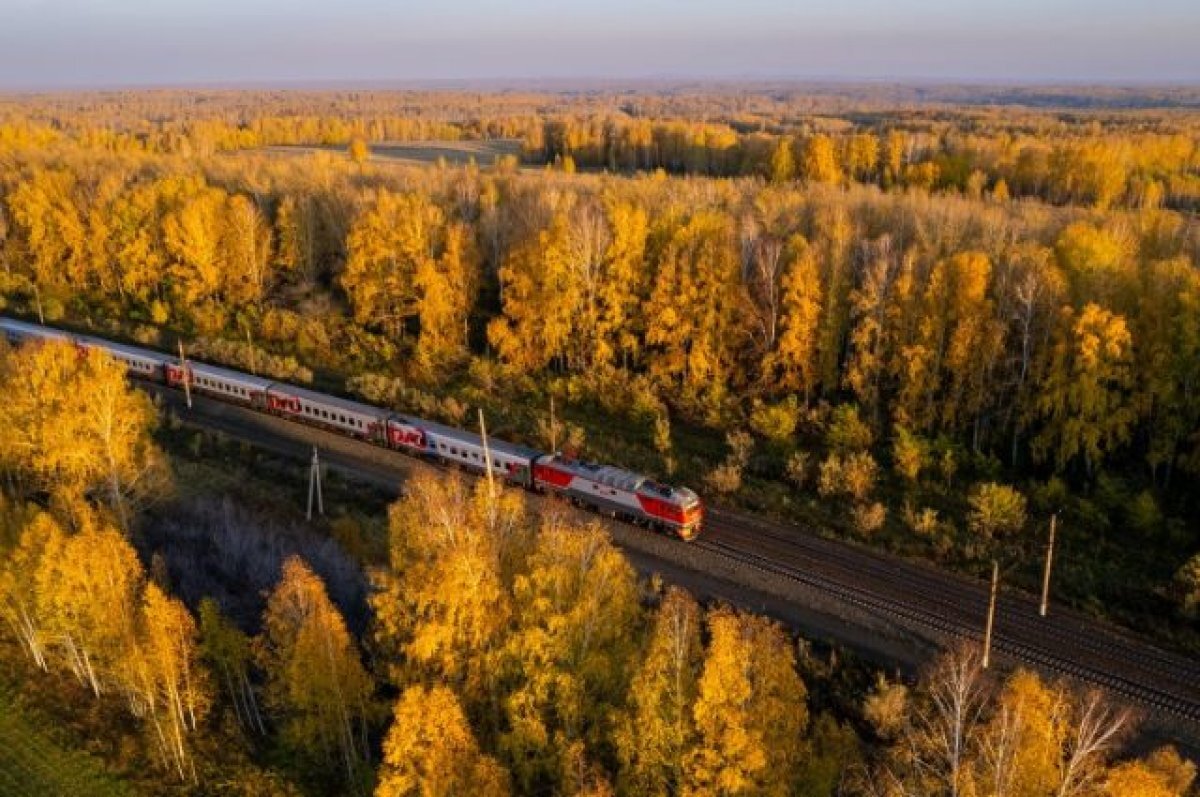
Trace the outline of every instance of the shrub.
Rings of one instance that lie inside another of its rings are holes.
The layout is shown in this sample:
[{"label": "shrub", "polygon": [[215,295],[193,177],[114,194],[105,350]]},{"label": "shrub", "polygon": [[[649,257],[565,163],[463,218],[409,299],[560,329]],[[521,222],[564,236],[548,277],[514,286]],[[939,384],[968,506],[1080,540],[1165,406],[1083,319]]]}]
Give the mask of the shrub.
[{"label": "shrub", "polygon": [[882,503],[878,502],[856,504],[852,510],[852,517],[856,530],[865,537],[873,534],[882,528],[886,520],[886,509]]},{"label": "shrub", "polygon": [[908,688],[902,683],[891,683],[880,673],[875,685],[864,700],[862,712],[863,716],[880,739],[887,741],[897,738],[904,727],[908,713]]},{"label": "shrub", "polygon": [[1050,513],[1061,511],[1066,505],[1070,496],[1069,489],[1063,480],[1054,475],[1043,484],[1036,487],[1033,494],[1033,501],[1039,512]]},{"label": "shrub", "polygon": [[818,492],[822,496],[848,495],[861,502],[869,496],[873,488],[877,472],[877,466],[873,457],[867,452],[863,451],[843,457],[835,453],[829,455],[821,464],[818,475]]},{"label": "shrub", "polygon": [[860,501],[865,500],[870,494],[873,489],[878,469],[874,458],[866,451],[852,454],[845,460],[842,471],[845,492]]},{"label": "shrub", "polygon": [[1163,522],[1163,517],[1153,493],[1148,490],[1142,490],[1129,503],[1126,509],[1127,521],[1131,529],[1145,535],[1150,535],[1156,532],[1161,526]]},{"label": "shrub", "polygon": [[665,472],[669,475],[675,473],[676,463],[673,454],[673,443],[671,437],[671,427],[668,414],[664,411],[655,418],[653,430],[653,445],[661,458]]},{"label": "shrub", "polygon": [[826,441],[830,448],[839,453],[844,453],[863,450],[869,447],[873,441],[873,434],[869,426],[860,419],[858,406],[849,404],[844,404],[833,408],[826,433]]},{"label": "shrub", "polygon": [[749,434],[743,431],[735,431],[727,434],[726,439],[729,450],[725,461],[707,475],[706,481],[711,489],[722,494],[730,494],[740,489],[742,482],[742,474],[749,460],[753,445],[753,440]]},{"label": "shrub", "polygon": [[909,529],[919,536],[932,539],[936,536],[941,527],[937,510],[927,507],[917,511],[911,505],[905,504],[902,517]]},{"label": "shrub", "polygon": [[193,354],[223,364],[278,379],[304,384],[311,384],[313,377],[311,370],[301,365],[294,357],[274,355],[245,341],[216,338],[200,338],[193,345]]},{"label": "shrub", "polygon": [[843,466],[841,458],[836,454],[831,454],[819,465],[818,476],[818,493],[823,497],[829,497],[839,494],[842,489],[842,474]]},{"label": "shrub", "polygon": [[753,447],[753,439],[746,431],[732,431],[726,435],[726,441],[729,448],[728,460],[743,468],[748,464]]},{"label": "shrub", "polygon": [[166,303],[157,299],[151,302],[150,309],[150,318],[153,323],[160,326],[166,324],[170,317],[170,308]]},{"label": "shrub", "polygon": [[718,466],[707,475],[705,481],[710,489],[719,494],[726,495],[734,493],[741,487],[742,481],[741,469],[727,461]]},{"label": "shrub", "polygon": [[776,442],[785,442],[793,436],[799,423],[801,411],[796,396],[789,396],[785,401],[772,405],[756,401],[750,417],[750,425],[752,429],[766,439]]},{"label": "shrub", "polygon": [[896,436],[893,442],[893,465],[896,473],[911,484],[915,484],[919,481],[922,470],[928,466],[929,454],[929,447],[927,442],[910,432],[904,426],[896,426]]},{"label": "shrub", "polygon": [[1182,566],[1174,577],[1173,585],[1180,607],[1182,614],[1190,619],[1200,618],[1200,552]]},{"label": "shrub", "polygon": [[969,527],[976,533],[989,539],[1016,533],[1026,524],[1026,499],[1020,492],[1008,486],[992,482],[988,482],[977,487],[969,500],[970,511],[968,517]]},{"label": "shrub", "polygon": [[807,484],[810,477],[811,455],[808,451],[797,450],[790,455],[786,465],[786,478],[798,488],[804,488]]}]

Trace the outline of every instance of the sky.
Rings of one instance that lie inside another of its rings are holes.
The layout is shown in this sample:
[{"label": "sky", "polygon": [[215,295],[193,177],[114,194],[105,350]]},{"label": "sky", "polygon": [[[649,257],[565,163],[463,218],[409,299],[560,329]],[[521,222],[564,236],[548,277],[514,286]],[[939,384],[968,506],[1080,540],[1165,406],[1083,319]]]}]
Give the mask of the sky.
[{"label": "sky", "polygon": [[169,85],[294,84],[494,79],[770,79],[1031,82],[1200,83],[1200,0],[715,0],[173,0],[0,0],[0,89]]}]

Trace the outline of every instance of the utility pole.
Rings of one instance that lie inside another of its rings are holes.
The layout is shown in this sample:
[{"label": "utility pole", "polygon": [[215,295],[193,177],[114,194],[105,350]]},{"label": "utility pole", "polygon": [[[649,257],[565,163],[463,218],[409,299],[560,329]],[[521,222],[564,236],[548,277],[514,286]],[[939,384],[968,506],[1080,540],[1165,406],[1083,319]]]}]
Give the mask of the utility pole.
[{"label": "utility pole", "polygon": [[256,352],[251,332],[250,325],[248,322],[244,322],[244,327],[247,339],[251,373],[257,376],[257,361]]},{"label": "utility pole", "polygon": [[999,579],[998,561],[993,560],[993,569],[989,605],[985,632],[982,668],[987,669],[989,665],[991,644]]},{"label": "utility pole", "polygon": [[555,415],[555,405],[553,393],[550,397],[550,425],[551,447],[551,455],[558,455],[557,438],[557,429]]},{"label": "utility pole", "polygon": [[314,446],[310,468],[307,510],[307,520],[311,521],[313,514],[313,500],[315,495],[318,512],[322,517],[324,515],[320,468],[318,449]]},{"label": "utility pole", "polygon": [[484,451],[484,457],[489,495],[489,501],[495,502],[495,490],[493,469],[486,429],[483,408],[479,407],[478,412],[481,438]]},{"label": "utility pole", "polygon": [[190,373],[190,369],[188,368],[182,339],[178,339],[181,374],[181,378],[184,388],[187,409],[192,410],[192,399],[190,389],[190,384],[191,378]]},{"label": "utility pole", "polygon": [[1051,515],[1050,524],[1049,539],[1045,562],[1040,606],[1039,613],[1041,617],[1046,617],[1048,608],[1048,600],[1054,548],[1056,528],[1056,520],[1057,516],[1056,513]]}]

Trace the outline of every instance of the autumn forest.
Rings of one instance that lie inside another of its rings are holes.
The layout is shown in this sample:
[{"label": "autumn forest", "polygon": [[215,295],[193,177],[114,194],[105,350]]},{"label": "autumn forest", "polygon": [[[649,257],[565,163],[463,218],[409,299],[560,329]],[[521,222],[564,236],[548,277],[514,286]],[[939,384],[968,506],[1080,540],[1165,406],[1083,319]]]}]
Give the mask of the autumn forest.
[{"label": "autumn forest", "polygon": [[[1000,567],[1015,589],[1037,590],[1049,519],[1062,534],[1054,599],[1194,657],[1200,652],[1200,94],[1192,90],[994,90],[715,85],[579,91],[134,91],[0,96],[0,313],[282,379],[461,427],[483,410],[496,437],[626,467],[696,489],[711,505],[739,508],[974,577]],[[1028,669],[985,670],[974,646],[957,646],[908,674],[637,569],[597,520],[464,475],[416,469],[398,497],[333,477],[327,517],[308,523],[290,491],[304,489],[300,466],[192,427],[129,381],[117,360],[60,344],[0,343],[0,794],[23,794],[18,763],[43,793],[487,795],[1162,795],[1194,795],[1190,754],[1138,733],[1139,713],[1087,687]]]}]

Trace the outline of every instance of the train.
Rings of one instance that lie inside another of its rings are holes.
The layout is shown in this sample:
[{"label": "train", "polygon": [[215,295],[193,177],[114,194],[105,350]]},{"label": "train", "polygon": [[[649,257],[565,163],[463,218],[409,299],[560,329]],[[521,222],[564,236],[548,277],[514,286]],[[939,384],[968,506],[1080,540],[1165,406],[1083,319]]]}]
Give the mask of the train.
[{"label": "train", "polygon": [[179,389],[186,387],[197,394],[332,431],[375,445],[484,475],[490,462],[496,478],[530,491],[560,497],[602,514],[676,536],[688,542],[701,532],[705,510],[698,494],[689,488],[669,485],[619,467],[587,461],[489,437],[485,453],[483,438],[473,432],[239,371],[164,354],[160,352],[0,316],[0,331],[14,344],[51,340],[66,342],[84,350],[101,349],[124,364],[130,377]]}]

